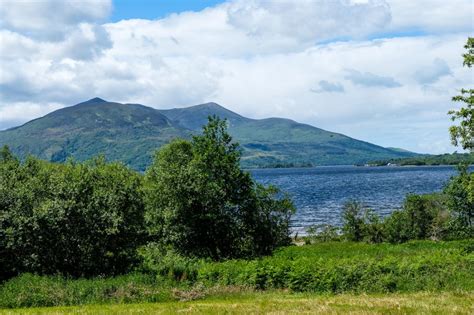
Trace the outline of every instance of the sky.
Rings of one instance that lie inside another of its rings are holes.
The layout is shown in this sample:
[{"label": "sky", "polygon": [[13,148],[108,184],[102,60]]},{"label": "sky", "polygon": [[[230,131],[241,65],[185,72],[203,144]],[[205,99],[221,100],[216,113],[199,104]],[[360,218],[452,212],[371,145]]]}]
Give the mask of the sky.
[{"label": "sky", "polygon": [[138,103],[157,108],[183,107],[213,101],[250,118],[284,117],[387,147],[398,147],[421,153],[444,153],[459,150],[450,144],[448,130],[451,123],[447,112],[460,106],[450,100],[462,88],[472,88],[474,81],[472,70],[462,66],[463,47],[468,37],[474,35],[474,2],[470,0],[256,0],[204,1],[166,0],[161,1],[141,0],[0,0],[0,130],[13,127],[58,109],[96,97],[123,103]]}]

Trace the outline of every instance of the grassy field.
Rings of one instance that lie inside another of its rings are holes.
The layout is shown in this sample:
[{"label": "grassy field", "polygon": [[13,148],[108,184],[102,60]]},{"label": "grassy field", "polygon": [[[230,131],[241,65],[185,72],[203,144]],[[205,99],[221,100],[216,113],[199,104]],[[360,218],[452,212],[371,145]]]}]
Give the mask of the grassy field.
[{"label": "grassy field", "polygon": [[474,240],[448,242],[416,241],[398,245],[384,244],[373,245],[361,243],[327,243],[283,248],[271,256],[253,260],[231,260],[222,262],[169,260],[152,263],[157,269],[146,269],[125,275],[107,278],[75,279],[59,276],[45,276],[24,274],[0,284],[0,314],[132,314],[188,312],[209,313],[341,313],[349,311],[353,314],[379,313],[384,314],[397,313],[474,314]]},{"label": "grassy field", "polygon": [[73,307],[32,308],[26,309],[0,310],[0,314],[166,314],[173,313],[196,314],[258,314],[262,313],[281,314],[413,314],[474,314],[474,293],[422,293],[378,295],[320,295],[288,293],[274,291],[272,292],[256,292],[216,297],[210,297],[200,301],[129,304],[99,305],[92,305]]}]

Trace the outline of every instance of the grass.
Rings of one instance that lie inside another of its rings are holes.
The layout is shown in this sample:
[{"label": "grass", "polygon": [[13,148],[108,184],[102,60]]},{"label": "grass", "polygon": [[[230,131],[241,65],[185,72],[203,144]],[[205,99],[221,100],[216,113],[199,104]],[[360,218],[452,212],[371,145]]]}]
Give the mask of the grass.
[{"label": "grass", "polygon": [[278,291],[270,292],[256,292],[232,294],[225,296],[209,297],[203,300],[195,301],[131,304],[93,305],[70,307],[34,308],[24,309],[0,310],[0,314],[151,314],[167,314],[174,313],[197,314],[255,314],[260,313],[283,314],[415,314],[472,314],[474,310],[474,293],[452,293],[422,293],[379,295],[353,295],[349,294],[335,295],[318,295],[301,293],[297,294]]},{"label": "grass", "polygon": [[188,308],[199,311],[206,312],[212,308],[226,313],[232,311],[234,306],[238,312],[261,312],[270,312],[295,309],[304,312],[313,309],[336,313],[345,309],[385,313],[390,305],[401,304],[409,312],[426,312],[451,313],[457,310],[466,313],[474,299],[474,240],[448,242],[416,241],[398,245],[384,244],[372,245],[360,243],[327,243],[283,248],[271,256],[253,260],[231,260],[222,262],[194,261],[190,263],[182,257],[156,260],[151,255],[148,260],[149,268],[136,273],[110,278],[70,279],[59,276],[44,276],[24,274],[0,284],[0,308],[11,309],[12,315],[19,308],[32,307],[57,307],[85,305],[79,308],[44,309],[52,311],[92,312],[99,307],[109,309],[111,314],[119,311],[137,313],[142,309],[148,311],[155,309],[165,313]]}]

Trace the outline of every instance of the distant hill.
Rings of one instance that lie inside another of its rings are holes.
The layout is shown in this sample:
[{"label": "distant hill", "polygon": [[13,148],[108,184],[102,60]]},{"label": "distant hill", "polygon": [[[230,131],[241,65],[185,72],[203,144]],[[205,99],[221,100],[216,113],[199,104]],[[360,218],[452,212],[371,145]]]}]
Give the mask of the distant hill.
[{"label": "distant hill", "polygon": [[62,162],[71,157],[81,161],[98,154],[105,154],[109,160],[119,160],[136,169],[143,170],[149,165],[154,151],[164,144],[177,137],[188,138],[193,134],[199,133],[209,115],[216,115],[229,121],[229,131],[236,141],[241,144],[243,151],[242,166],[247,167],[270,167],[349,164],[359,164],[371,161],[414,156],[414,153],[398,149],[389,149],[287,119],[278,118],[258,119],[246,118],[215,103],[208,103],[189,107],[164,110],[158,110],[138,104],[124,104],[109,102],[99,98],[94,99],[58,110],[20,126],[0,132],[0,145],[8,144],[14,152],[22,157],[31,154],[47,160]]},{"label": "distant hill", "polygon": [[407,166],[421,166],[426,165],[430,166],[439,165],[457,165],[463,163],[474,165],[474,153],[455,153],[451,154],[429,155],[419,155],[411,157],[393,159],[373,161],[366,163],[371,166],[384,166],[390,164],[394,165]]}]

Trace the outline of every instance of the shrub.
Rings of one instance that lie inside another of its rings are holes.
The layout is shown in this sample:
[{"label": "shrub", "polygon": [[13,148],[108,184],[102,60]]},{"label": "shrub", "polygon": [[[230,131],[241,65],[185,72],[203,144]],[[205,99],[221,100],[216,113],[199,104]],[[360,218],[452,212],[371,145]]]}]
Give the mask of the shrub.
[{"label": "shrub", "polygon": [[320,225],[313,225],[306,229],[307,234],[304,238],[306,244],[312,244],[320,242],[340,241],[342,237],[341,234],[341,228],[327,224],[322,224]]},{"label": "shrub", "polygon": [[140,249],[139,253],[141,260],[140,269],[145,272],[154,274],[167,280],[178,281],[192,281],[196,280],[197,275],[200,264],[199,260],[180,255],[171,248],[167,248],[162,245],[155,243],[150,243]]},{"label": "shrub", "polygon": [[350,241],[356,241],[354,242],[364,241],[373,243],[377,243],[383,241],[382,226],[379,217],[370,209],[365,207],[362,203],[355,201],[348,201],[343,208],[343,225],[342,229],[344,238]]},{"label": "shrub", "polygon": [[11,268],[4,273],[2,265],[3,278],[18,272],[37,272],[43,274],[52,274],[61,273],[73,276],[115,275],[127,271],[137,259],[136,250],[145,240],[143,210],[144,206],[140,188],[141,179],[138,174],[117,163],[106,163],[102,157],[83,163],[54,164],[31,158],[22,163],[0,161],[0,235],[2,235],[1,252],[6,253],[7,265]]},{"label": "shrub", "polygon": [[444,191],[447,197],[447,206],[451,213],[452,217],[452,222],[450,222],[450,227],[451,237],[455,238],[466,237],[474,237],[474,173],[469,173],[468,170],[467,165],[460,165],[458,169],[460,174],[451,178]]}]

